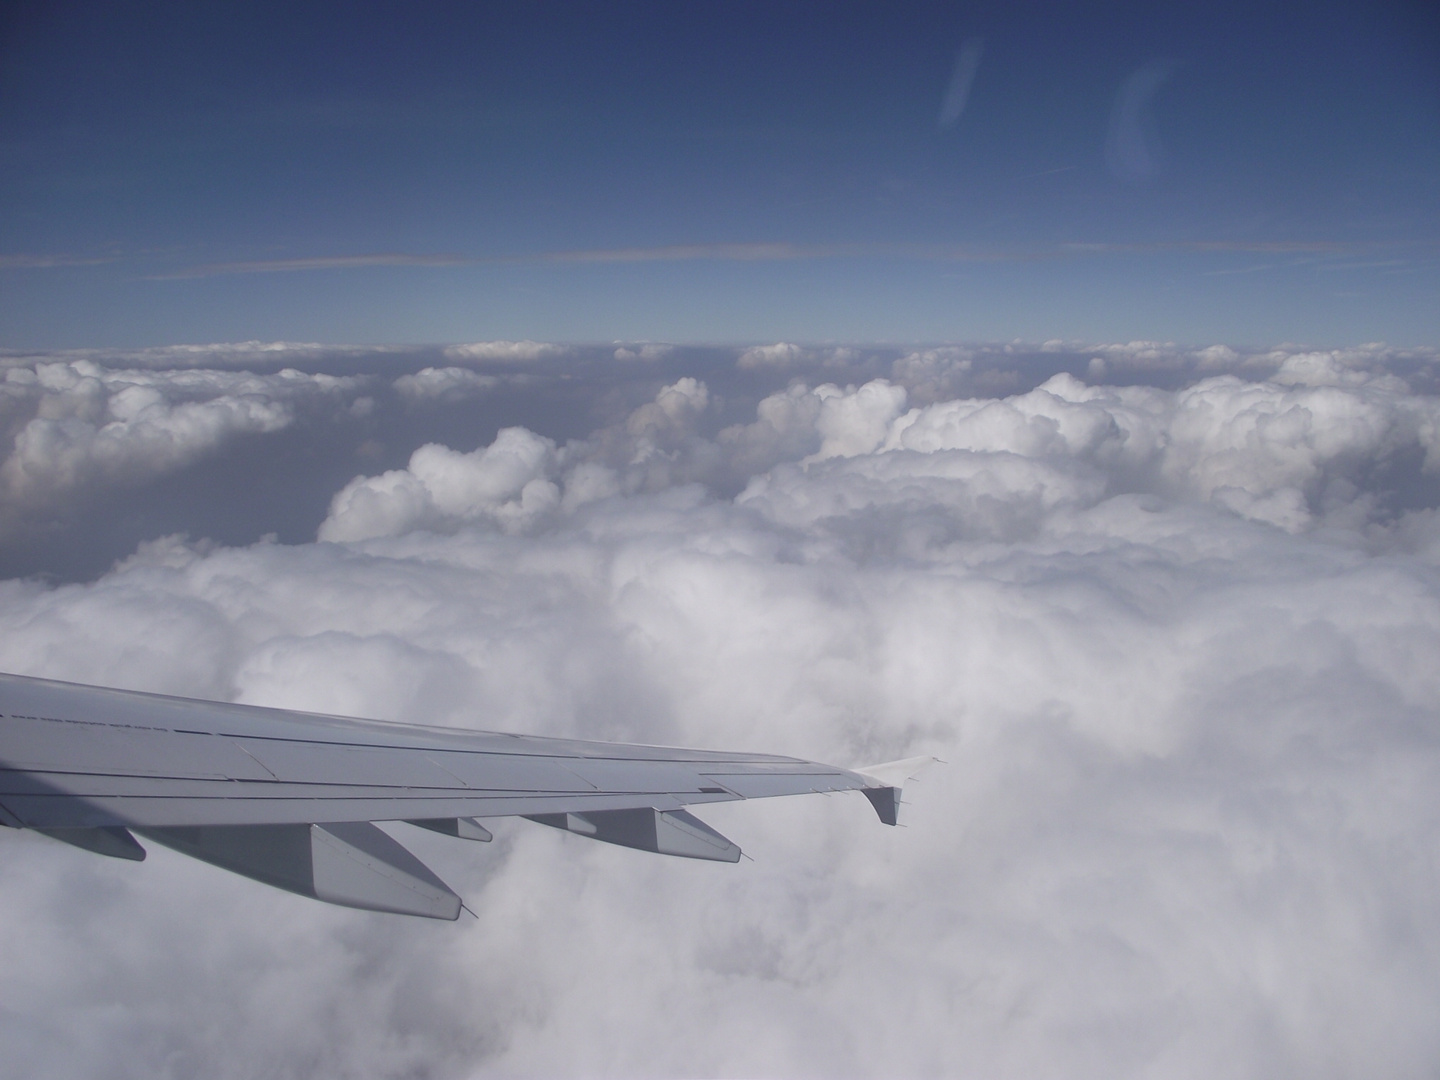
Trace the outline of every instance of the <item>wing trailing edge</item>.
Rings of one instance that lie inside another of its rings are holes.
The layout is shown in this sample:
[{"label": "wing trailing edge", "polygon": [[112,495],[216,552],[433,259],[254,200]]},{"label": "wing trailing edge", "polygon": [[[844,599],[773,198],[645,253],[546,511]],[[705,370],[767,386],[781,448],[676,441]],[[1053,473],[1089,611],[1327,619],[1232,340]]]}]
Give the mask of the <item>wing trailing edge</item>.
[{"label": "wing trailing edge", "polygon": [[0,674],[0,826],[33,830],[91,852],[138,861],[146,855],[133,833],[206,862],[294,893],[349,907],[454,920],[463,906],[449,886],[375,823],[401,821],[449,836],[484,842],[493,838],[481,819],[518,816],[602,842],[685,858],[734,863],[742,856],[739,847],[683,808],[716,802],[848,790],[861,790],[885,824],[897,824],[903,783],[935,758],[913,758],[852,770],[776,755],[586,741],[407,725],[179,698]]}]

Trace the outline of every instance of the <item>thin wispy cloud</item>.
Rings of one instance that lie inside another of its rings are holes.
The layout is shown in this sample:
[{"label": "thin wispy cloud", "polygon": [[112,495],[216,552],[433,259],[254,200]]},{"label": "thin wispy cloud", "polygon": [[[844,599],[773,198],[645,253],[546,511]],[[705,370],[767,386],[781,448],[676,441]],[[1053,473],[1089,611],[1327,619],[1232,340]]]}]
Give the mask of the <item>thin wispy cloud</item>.
[{"label": "thin wispy cloud", "polygon": [[1356,255],[1421,246],[1413,244],[1361,244],[1338,241],[1197,240],[1136,243],[1074,242],[1055,245],[983,246],[960,244],[856,243],[805,244],[788,242],[710,243],[583,249],[494,256],[468,256],[457,254],[382,254],[347,256],[320,256],[213,263],[146,275],[147,280],[181,280],[218,276],[387,267],[408,268],[463,268],[510,265],[593,265],[707,261],[736,262],[781,262],[847,258],[959,262],[1017,262],[1111,255],[1157,255],[1166,253]]},{"label": "thin wispy cloud", "polygon": [[753,243],[745,244],[703,244],[580,250],[475,260],[481,262],[593,263],[597,264],[705,260],[734,261],[790,261],[839,258],[884,258],[967,262],[1014,261],[1107,254],[1155,254],[1173,252],[1216,253],[1236,252],[1261,253],[1349,254],[1377,250],[1377,245],[1330,241],[1203,240],[1141,243],[1079,242],[1054,245],[986,246],[955,244],[842,243],[832,244]]},{"label": "thin wispy cloud", "polygon": [[1137,243],[1081,242],[1061,244],[1056,250],[1068,254],[1140,254],[1175,251],[1209,252],[1298,253],[1327,254],[1353,252],[1360,250],[1375,250],[1377,245],[1363,245],[1338,241],[1276,241],[1226,240]]},{"label": "thin wispy cloud", "polygon": [[624,263],[664,261],[718,260],[729,261],[779,261],[833,257],[864,253],[865,245],[835,244],[808,245],[783,242],[695,244],[562,251],[531,256],[519,256],[507,261],[529,261],[571,263]]},{"label": "thin wispy cloud", "polygon": [[0,270],[17,269],[34,269],[87,266],[98,265],[116,261],[117,256],[81,256],[59,255],[5,254],[0,254]]},{"label": "thin wispy cloud", "polygon": [[360,255],[307,257],[266,260],[238,261],[199,265],[167,273],[148,275],[151,280],[168,280],[240,274],[273,273],[400,266],[419,267],[437,267],[463,265],[471,261],[459,255],[445,254],[376,253]]}]

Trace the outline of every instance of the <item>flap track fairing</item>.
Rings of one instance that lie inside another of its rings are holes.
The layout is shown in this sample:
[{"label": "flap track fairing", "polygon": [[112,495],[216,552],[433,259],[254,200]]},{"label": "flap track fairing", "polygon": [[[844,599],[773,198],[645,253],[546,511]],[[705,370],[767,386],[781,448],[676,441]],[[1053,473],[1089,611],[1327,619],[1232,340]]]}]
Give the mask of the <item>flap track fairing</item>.
[{"label": "flap track fairing", "polygon": [[445,835],[487,843],[493,841],[493,834],[472,817],[463,818],[415,819],[408,819],[406,823]]},{"label": "flap track fairing", "polygon": [[94,853],[135,861],[144,861],[146,852],[125,827],[117,826],[86,828],[39,828],[34,830],[50,837]]}]

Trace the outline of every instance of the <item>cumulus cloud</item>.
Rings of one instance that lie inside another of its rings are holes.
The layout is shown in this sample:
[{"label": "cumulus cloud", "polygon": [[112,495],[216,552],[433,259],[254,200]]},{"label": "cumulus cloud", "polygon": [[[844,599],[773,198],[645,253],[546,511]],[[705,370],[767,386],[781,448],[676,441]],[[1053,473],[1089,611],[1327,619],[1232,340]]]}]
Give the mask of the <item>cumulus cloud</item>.
[{"label": "cumulus cloud", "polygon": [[782,370],[813,366],[828,368],[843,367],[861,358],[862,354],[859,350],[849,347],[835,347],[822,349],[806,348],[792,343],[778,342],[770,345],[752,346],[741,351],[737,359],[737,366],[743,370],[769,369]]},{"label": "cumulus cloud", "polygon": [[510,529],[521,527],[558,504],[559,490],[547,477],[556,456],[554,443],[522,428],[504,428],[490,446],[465,455],[436,444],[428,444],[413,452],[408,469],[390,471],[378,477],[355,479],[334,497],[330,514],[319,530],[321,540],[346,541],[395,535],[447,521],[464,522],[483,518]]},{"label": "cumulus cloud", "polygon": [[459,401],[482,394],[498,385],[500,381],[497,377],[482,375],[469,369],[453,367],[440,368],[426,367],[417,372],[398,377],[393,384],[396,391],[409,400],[416,402],[431,400]]},{"label": "cumulus cloud", "polygon": [[453,361],[486,362],[523,362],[562,357],[569,351],[563,346],[526,340],[522,341],[490,341],[447,346],[444,350],[444,355]]},{"label": "cumulus cloud", "polygon": [[[568,510],[601,496],[698,482],[719,490],[749,476],[742,503],[777,484],[815,489],[817,476],[849,485],[859,473],[809,468],[828,459],[865,459],[865,500],[887,502],[886,486],[903,474],[954,481],[961,473],[980,483],[990,506],[1006,490],[1017,496],[1074,485],[1090,502],[1125,492],[1200,501],[1295,532],[1339,515],[1368,519],[1378,508],[1366,485],[1374,472],[1413,452],[1431,473],[1440,461],[1440,405],[1431,397],[1414,395],[1399,377],[1348,368],[1331,353],[1292,354],[1266,382],[1246,382],[1232,375],[1205,379],[1176,392],[1141,386],[1092,387],[1065,373],[1012,397],[956,399],[908,409],[906,389],[883,379],[848,387],[796,384],[757,403],[755,421],[722,429],[712,441],[699,433],[711,402],[707,385],[689,376],[663,388],[619,425],[563,447],[520,428],[504,430],[492,446],[464,455],[433,444],[416,451],[408,469],[357,479],[336,495],[320,538],[350,540],[486,520],[509,530],[526,529],[559,506]],[[1047,494],[1038,504],[1052,510],[1059,502]],[[934,503],[959,505],[953,492]]]},{"label": "cumulus cloud", "polygon": [[634,347],[624,346],[616,348],[613,354],[614,359],[622,361],[642,361],[651,362],[664,359],[674,354],[675,348],[669,345],[648,343]]},{"label": "cumulus cloud", "polygon": [[777,367],[787,367],[807,357],[807,352],[799,346],[791,343],[780,342],[771,345],[755,346],[743,350],[737,360],[737,365],[742,368],[756,368],[768,366]]},{"label": "cumulus cloud", "polygon": [[364,400],[355,396],[365,380],[289,369],[270,375],[203,369],[160,371],[109,369],[89,360],[6,367],[0,386],[0,423],[12,445],[0,466],[0,485],[11,503],[41,501],[97,483],[129,483],[183,467],[239,435],[275,433],[293,423],[301,406],[327,400],[365,411]]},{"label": "cumulus cloud", "polygon": [[[34,836],[8,836],[0,883],[0,1075],[133,1076],[201,1070],[227,1075],[710,1075],[1423,1076],[1439,1057],[1434,838],[1439,818],[1440,485],[1435,472],[1440,398],[1417,389],[1414,358],[1286,348],[1246,375],[1247,353],[1210,359],[1154,345],[1159,385],[1106,385],[1055,372],[1012,393],[934,396],[1003,356],[1002,346],[887,357],[927,380],[924,394],[897,376],[782,385],[736,412],[697,371],[649,388],[614,422],[565,442],[513,425],[469,453],[428,442],[401,468],[355,479],[334,496],[318,543],[225,546],[161,537],[91,583],[0,582],[0,669],[187,694],[450,725],[785,752],[851,765],[928,752],[948,761],[907,792],[903,831],[881,828],[863,799],[815,797],[715,807],[703,815],[756,858],[731,868],[604,847],[523,822],[498,822],[493,846],[467,845],[396,825],[394,833],[461,891],[480,919],[443,926],[325,907],[157,850],[144,865],[117,865]],[[1127,353],[1062,349],[1079,364]]]}]

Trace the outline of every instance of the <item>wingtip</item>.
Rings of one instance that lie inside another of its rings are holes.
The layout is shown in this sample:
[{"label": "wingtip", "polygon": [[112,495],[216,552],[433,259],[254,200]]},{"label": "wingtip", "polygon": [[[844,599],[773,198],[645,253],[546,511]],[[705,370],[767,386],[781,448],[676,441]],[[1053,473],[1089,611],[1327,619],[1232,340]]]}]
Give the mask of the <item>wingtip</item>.
[{"label": "wingtip", "polygon": [[932,764],[939,763],[940,759],[931,755],[922,755],[863,767],[854,770],[867,780],[873,781],[876,786],[902,788],[906,782],[917,778],[918,774]]},{"label": "wingtip", "polygon": [[881,821],[888,825],[898,825],[898,815],[903,786],[907,781],[915,779],[921,770],[941,760],[929,754],[865,767],[855,770],[868,784],[861,791],[870,801]]}]

